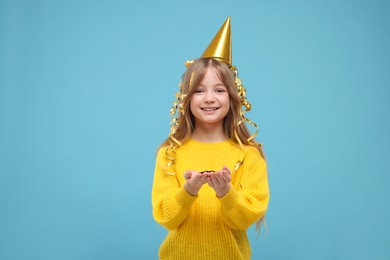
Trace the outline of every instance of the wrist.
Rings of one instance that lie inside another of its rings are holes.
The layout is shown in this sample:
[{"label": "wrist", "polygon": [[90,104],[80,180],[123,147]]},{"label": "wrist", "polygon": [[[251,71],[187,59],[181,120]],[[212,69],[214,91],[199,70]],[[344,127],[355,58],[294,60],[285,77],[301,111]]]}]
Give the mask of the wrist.
[{"label": "wrist", "polygon": [[229,184],[225,186],[225,187],[220,190],[216,191],[216,194],[218,198],[222,198],[224,196],[229,192],[231,188],[230,183]]},{"label": "wrist", "polygon": [[184,188],[187,192],[188,193],[192,196],[197,196],[198,194],[198,190],[199,192],[200,187],[197,187],[192,185],[187,182],[184,184]]}]

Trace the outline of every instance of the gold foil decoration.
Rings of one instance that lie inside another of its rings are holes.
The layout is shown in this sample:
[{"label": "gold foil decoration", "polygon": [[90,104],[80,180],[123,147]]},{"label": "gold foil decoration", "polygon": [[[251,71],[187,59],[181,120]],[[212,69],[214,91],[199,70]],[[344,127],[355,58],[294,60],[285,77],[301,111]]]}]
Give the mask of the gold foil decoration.
[{"label": "gold foil decoration", "polygon": [[[253,126],[256,130],[254,134],[253,134],[246,140],[249,144],[254,145],[261,145],[256,142],[252,141],[257,136],[258,132],[258,125],[246,117],[247,116],[243,115],[251,110],[251,104],[248,100],[246,96],[246,90],[242,84],[242,82],[240,78],[239,79],[238,71],[236,67],[232,66],[232,68],[235,78],[235,82],[237,87],[238,95],[240,99],[241,107],[242,105],[241,110],[240,112],[242,120],[238,121],[238,125],[242,124],[244,121],[248,123]],[[241,141],[238,137],[237,133],[235,133],[235,135],[240,145],[242,145]]]},{"label": "gold foil decoration", "polygon": [[183,108],[183,102],[186,96],[186,94],[182,94],[182,87],[180,82],[179,87],[180,91],[176,93],[176,99],[173,104],[172,108],[170,110],[170,115],[171,119],[170,126],[170,131],[168,141],[169,144],[165,152],[166,157],[169,162],[168,163],[164,170],[165,170],[166,173],[171,175],[175,175],[175,173],[174,169],[173,169],[176,158],[176,151],[175,153],[176,148],[181,146],[182,145],[180,141],[175,138],[174,135],[176,133],[180,118],[180,113],[184,115]]},{"label": "gold foil decoration", "polygon": [[184,62],[185,66],[188,67],[195,61],[193,60],[188,60]]}]

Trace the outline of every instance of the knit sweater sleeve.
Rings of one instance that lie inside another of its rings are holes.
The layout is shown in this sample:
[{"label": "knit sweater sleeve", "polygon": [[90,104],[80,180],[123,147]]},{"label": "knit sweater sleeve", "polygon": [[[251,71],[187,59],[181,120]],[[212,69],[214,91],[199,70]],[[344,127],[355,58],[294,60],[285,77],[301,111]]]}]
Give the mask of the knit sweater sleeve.
[{"label": "knit sweater sleeve", "polygon": [[245,230],[256,221],[265,215],[268,206],[269,198],[269,190],[267,174],[265,161],[264,160],[259,153],[256,148],[250,147],[249,151],[244,159],[243,168],[236,185],[232,185],[230,190],[226,195],[219,199],[221,204],[222,217],[226,225],[233,229],[238,229]]},{"label": "knit sweater sleeve", "polygon": [[191,196],[178,182],[176,175],[167,174],[164,170],[164,168],[167,164],[165,157],[165,148],[161,148],[157,154],[152,191],[152,196],[153,216],[156,221],[157,222],[170,230],[178,228],[188,215],[193,204],[197,197],[195,196]]}]

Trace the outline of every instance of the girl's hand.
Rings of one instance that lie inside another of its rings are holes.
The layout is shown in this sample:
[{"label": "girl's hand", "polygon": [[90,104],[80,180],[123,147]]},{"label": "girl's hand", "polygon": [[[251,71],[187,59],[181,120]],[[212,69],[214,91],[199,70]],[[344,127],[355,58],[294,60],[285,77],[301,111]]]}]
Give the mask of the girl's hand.
[{"label": "girl's hand", "polygon": [[231,187],[230,185],[231,179],[230,171],[225,165],[221,170],[213,173],[209,173],[207,174],[208,176],[207,181],[210,187],[211,187],[215,190],[217,197],[221,198],[222,197],[227,193],[229,192]]},{"label": "girl's hand", "polygon": [[193,196],[195,196],[199,193],[198,192],[204,183],[205,184],[207,181],[207,175],[193,170],[189,170],[184,173],[184,178],[187,180],[185,184],[184,183],[184,187],[189,194]]}]

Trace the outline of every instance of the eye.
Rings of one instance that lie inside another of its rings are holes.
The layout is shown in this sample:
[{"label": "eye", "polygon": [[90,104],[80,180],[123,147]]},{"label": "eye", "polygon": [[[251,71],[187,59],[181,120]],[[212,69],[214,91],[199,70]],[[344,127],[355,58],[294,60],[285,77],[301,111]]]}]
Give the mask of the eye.
[{"label": "eye", "polygon": [[218,93],[223,93],[228,91],[224,88],[217,88],[216,91]]},{"label": "eye", "polygon": [[199,88],[195,90],[194,93],[202,93],[205,91],[203,89]]}]

